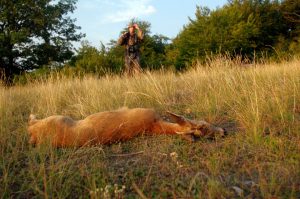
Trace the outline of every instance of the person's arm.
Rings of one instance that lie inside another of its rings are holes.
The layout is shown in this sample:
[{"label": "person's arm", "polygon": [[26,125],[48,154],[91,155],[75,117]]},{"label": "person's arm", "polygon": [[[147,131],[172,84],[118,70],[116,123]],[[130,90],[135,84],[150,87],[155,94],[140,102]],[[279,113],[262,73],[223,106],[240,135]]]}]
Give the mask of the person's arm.
[{"label": "person's arm", "polygon": [[120,38],[119,38],[117,43],[119,44],[117,45],[124,45],[128,34],[128,32],[126,32],[122,34]]},{"label": "person's arm", "polygon": [[144,36],[143,32],[136,23],[135,25],[136,30],[137,28],[137,36],[140,41],[143,40]]}]

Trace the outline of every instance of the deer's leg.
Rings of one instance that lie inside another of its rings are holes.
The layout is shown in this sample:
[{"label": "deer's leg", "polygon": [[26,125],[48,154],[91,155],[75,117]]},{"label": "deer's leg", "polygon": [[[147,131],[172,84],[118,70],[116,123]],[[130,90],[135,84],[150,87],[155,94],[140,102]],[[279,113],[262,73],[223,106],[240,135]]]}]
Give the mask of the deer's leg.
[{"label": "deer's leg", "polygon": [[191,142],[195,141],[195,138],[193,134],[181,134],[183,132],[188,132],[189,130],[189,128],[185,126],[179,125],[181,124],[166,122],[161,120],[158,120],[153,124],[152,128],[149,133],[152,134],[165,134],[172,135],[176,134],[177,136],[179,133],[182,138],[187,140]]},{"label": "deer's leg", "polygon": [[182,132],[184,130],[183,127],[176,123],[172,123],[163,121],[162,120],[158,120],[153,124],[151,129],[149,133],[152,134],[177,134],[177,132]]}]

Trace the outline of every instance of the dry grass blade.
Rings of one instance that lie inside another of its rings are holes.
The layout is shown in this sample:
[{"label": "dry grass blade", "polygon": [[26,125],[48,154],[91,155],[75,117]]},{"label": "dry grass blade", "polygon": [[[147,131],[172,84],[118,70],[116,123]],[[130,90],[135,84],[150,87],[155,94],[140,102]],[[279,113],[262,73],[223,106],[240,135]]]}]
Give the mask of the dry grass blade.
[{"label": "dry grass blade", "polygon": [[141,151],[137,152],[124,154],[114,154],[107,157],[126,157],[133,156],[141,154],[145,153],[143,152],[145,151]]},{"label": "dry grass blade", "polygon": [[143,199],[147,199],[147,198],[144,194],[133,181],[132,186],[133,188],[139,196],[140,197]]},{"label": "dry grass blade", "polygon": [[[59,75],[46,79],[42,79],[27,85],[8,88],[0,87],[0,198],[75,198],[89,196],[93,198],[132,198],[136,197],[147,198],[235,198],[239,197],[252,198],[299,198],[300,138],[300,60],[296,59],[291,62],[258,64],[253,67],[241,68],[229,59],[210,60],[210,67],[198,67],[178,75],[170,72],[164,73],[147,73],[136,78],[114,77],[97,78],[90,76],[84,76],[80,78],[70,78]],[[210,140],[202,138],[193,144],[177,136],[141,136],[127,142],[105,146],[64,149],[55,149],[47,146],[38,148],[28,145],[27,123],[30,113],[36,114],[39,119],[52,115],[67,115],[77,120],[97,112],[117,109],[125,105],[131,108],[139,107],[154,108],[160,115],[169,110],[191,120],[204,120],[228,130],[229,134],[226,138]]]}]

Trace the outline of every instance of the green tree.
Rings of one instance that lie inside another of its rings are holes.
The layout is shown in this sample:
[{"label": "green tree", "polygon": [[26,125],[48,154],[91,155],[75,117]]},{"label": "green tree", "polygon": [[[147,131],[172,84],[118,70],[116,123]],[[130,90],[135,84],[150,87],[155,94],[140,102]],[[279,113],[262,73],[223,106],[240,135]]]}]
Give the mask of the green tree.
[{"label": "green tree", "polygon": [[80,33],[76,33],[79,27],[74,24],[75,20],[69,17],[68,14],[73,12],[75,8],[76,0],[5,0],[0,0],[0,74],[2,79],[6,77],[6,83],[10,83],[14,75],[19,73],[22,71],[34,69],[52,63],[50,62],[61,63],[71,58],[72,54],[73,54],[71,41],[78,41],[84,36]]},{"label": "green tree", "polygon": [[[169,44],[169,38],[163,35],[159,34],[157,34],[151,35],[151,24],[148,22],[135,19],[133,19],[129,22],[130,24],[137,23],[142,30],[144,34],[144,39],[140,46],[141,54],[141,64],[142,68],[153,69],[159,69],[166,65],[166,48]],[[111,48],[112,52],[117,52],[119,53],[121,48],[123,47],[117,46],[115,41],[113,41]],[[121,32],[120,35],[125,32],[129,30],[126,26]],[[124,48],[123,51],[123,55],[121,56],[124,56]]]},{"label": "green tree", "polygon": [[277,45],[278,48],[286,51],[293,54],[300,54],[300,1],[294,0],[284,0],[281,5],[280,10],[283,14],[283,16],[285,21],[284,22],[287,26],[287,33],[283,38],[283,35],[280,39],[280,43],[279,41]]},{"label": "green tree", "polygon": [[[124,60],[125,50],[123,46],[118,45],[117,40],[111,40],[105,47],[102,43],[100,49],[98,49],[92,46],[87,42],[83,42],[81,48],[77,51],[77,55],[71,60],[70,65],[83,72],[91,73],[95,73],[99,75],[103,75],[107,73],[116,73],[120,74],[124,68]],[[157,34],[151,36],[151,24],[146,21],[141,21],[136,19],[132,19],[129,23],[137,23],[142,30],[144,34],[144,39],[140,46],[141,54],[141,64],[144,69],[148,69],[153,70],[159,69],[167,65],[166,54],[166,50],[169,45],[169,39],[165,36]],[[124,27],[120,32],[120,37],[124,32],[128,31],[128,27]]]},{"label": "green tree", "polygon": [[293,53],[299,49],[299,15],[299,1],[289,0],[278,1],[276,0],[231,0],[223,7],[212,11],[204,7],[197,7],[195,15],[195,19],[190,19],[190,21],[183,29],[174,40],[167,53],[169,62],[174,64],[177,69],[181,69],[192,63],[196,60],[205,60],[206,54],[211,54],[228,53],[232,56],[240,55],[248,59],[253,59],[257,56],[261,56],[266,54],[277,56],[279,51],[284,52]]},{"label": "green tree", "polygon": [[77,55],[73,58],[71,63],[69,64],[74,67],[75,67],[76,71],[86,73],[93,73],[99,75],[99,76],[104,75],[110,73],[118,73],[120,72],[120,68],[118,66],[118,60],[116,56],[115,57],[113,52],[108,51],[106,47],[101,43],[101,45],[99,49],[93,46],[87,41],[82,41],[81,46],[77,51]]}]

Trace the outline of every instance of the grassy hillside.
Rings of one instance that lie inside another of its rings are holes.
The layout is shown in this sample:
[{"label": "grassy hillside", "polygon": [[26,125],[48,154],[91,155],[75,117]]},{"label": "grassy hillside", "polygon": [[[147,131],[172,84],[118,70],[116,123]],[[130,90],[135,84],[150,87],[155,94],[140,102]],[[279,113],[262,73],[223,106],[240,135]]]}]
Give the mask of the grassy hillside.
[{"label": "grassy hillside", "polygon": [[[225,60],[216,60],[208,67],[199,67],[183,74],[163,73],[148,73],[135,78],[107,77],[100,79],[87,76],[80,79],[70,79],[55,75],[46,80],[39,80],[24,86],[17,86],[7,89],[0,86],[0,195],[4,198],[12,197],[29,198],[137,198],[171,198],[179,197],[188,198],[192,197],[201,198],[269,198],[273,197],[292,198],[300,197],[300,72],[300,60],[295,60],[287,63],[258,65],[250,67],[241,67]],[[154,108],[163,115],[166,110],[181,114],[192,119],[202,119],[228,129],[230,135],[224,139],[212,140],[203,139],[193,144],[188,143],[177,136],[139,137],[125,143],[117,143],[110,146],[67,149],[54,149],[48,146],[37,148],[28,145],[28,136],[26,132],[27,120],[30,113],[35,113],[40,118],[55,114],[68,115],[78,120],[98,111],[117,109],[124,106],[131,107],[149,107]]]}]

